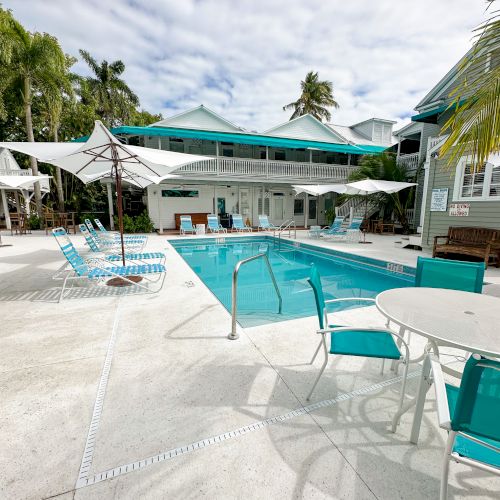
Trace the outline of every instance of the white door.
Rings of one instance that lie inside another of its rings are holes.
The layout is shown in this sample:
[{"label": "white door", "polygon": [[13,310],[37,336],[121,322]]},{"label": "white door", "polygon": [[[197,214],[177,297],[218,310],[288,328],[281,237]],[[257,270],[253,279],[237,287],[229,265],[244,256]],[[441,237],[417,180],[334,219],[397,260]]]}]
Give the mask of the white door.
[{"label": "white door", "polygon": [[309,226],[318,224],[318,198],[316,197],[309,196],[307,201],[308,205],[308,224]]},{"label": "white door", "polygon": [[271,220],[274,225],[278,226],[284,222],[285,218],[285,197],[283,194],[273,193],[272,198]]}]

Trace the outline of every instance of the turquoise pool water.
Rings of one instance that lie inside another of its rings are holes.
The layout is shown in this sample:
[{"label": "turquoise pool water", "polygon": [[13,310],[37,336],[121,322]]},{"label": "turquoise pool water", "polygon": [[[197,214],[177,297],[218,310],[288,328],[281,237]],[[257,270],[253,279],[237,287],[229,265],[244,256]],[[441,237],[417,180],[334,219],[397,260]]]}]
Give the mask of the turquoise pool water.
[{"label": "turquoise pool water", "polygon": [[241,267],[238,278],[238,321],[244,327],[254,326],[266,323],[316,315],[316,311],[313,293],[307,281],[311,264],[315,263],[321,275],[326,299],[350,297],[375,297],[379,292],[389,289],[410,286],[414,284],[414,270],[406,267],[393,271],[394,266],[389,263],[288,241],[282,241],[279,249],[274,237],[258,237],[186,239],[170,241],[172,245],[224,306],[231,311],[232,272],[238,261],[259,253],[267,253],[283,299],[282,314],[278,314],[278,299],[263,259],[257,259]]}]

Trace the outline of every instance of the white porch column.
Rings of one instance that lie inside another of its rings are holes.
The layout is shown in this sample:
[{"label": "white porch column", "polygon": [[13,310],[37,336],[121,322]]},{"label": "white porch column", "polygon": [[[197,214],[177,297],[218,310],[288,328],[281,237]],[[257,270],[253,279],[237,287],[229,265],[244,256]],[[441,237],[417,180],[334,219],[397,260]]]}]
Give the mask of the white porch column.
[{"label": "white porch column", "polygon": [[30,199],[29,192],[26,190],[21,190],[22,195],[24,199],[25,204],[25,208],[26,214],[29,218],[30,214]]},{"label": "white porch column", "polygon": [[351,164],[351,153],[348,153],[348,161],[347,165],[350,166]]},{"label": "white porch column", "polygon": [[161,150],[161,136],[158,136],[158,149]]},{"label": "white porch column", "polygon": [[425,223],[426,205],[426,201],[428,190],[429,179],[430,169],[430,162],[432,161],[430,158],[425,160],[424,167],[424,183],[421,204],[421,208],[419,225],[421,229],[420,233],[423,233],[423,228]]},{"label": "white porch column", "polygon": [[216,189],[216,184],[214,184],[213,204],[213,214],[218,215],[217,209],[218,210],[217,204]]},{"label": "white porch column", "polygon": [[304,213],[304,217],[305,223],[304,221],[304,226],[307,230],[308,225],[309,211],[309,206],[308,201],[309,203],[308,195],[309,197],[308,193],[305,193],[305,200]]},{"label": "white porch column", "polygon": [[262,185],[261,203],[261,214],[258,215],[262,215],[266,213],[265,210],[265,187],[266,186]]},{"label": "white porch column", "polygon": [[266,178],[269,178],[269,148],[270,147],[266,146]]},{"label": "white porch column", "polygon": [[161,183],[158,187],[157,196],[158,217],[159,231],[160,236],[163,232],[163,225],[161,209],[162,194]]},{"label": "white porch column", "polygon": [[110,224],[110,228],[113,232],[114,228],[114,217],[113,219],[114,214],[113,201],[112,188],[111,183],[107,183],[106,185],[107,191],[108,202],[109,216]]},{"label": "white porch column", "polygon": [[7,200],[7,194],[5,190],[1,189],[0,190],[2,198],[2,203],[5,217],[6,227],[9,231],[11,228],[11,222],[10,217]]},{"label": "white porch column", "polygon": [[220,171],[220,167],[219,152],[219,141],[215,141],[216,149],[216,170],[217,170],[216,174],[219,175]]}]

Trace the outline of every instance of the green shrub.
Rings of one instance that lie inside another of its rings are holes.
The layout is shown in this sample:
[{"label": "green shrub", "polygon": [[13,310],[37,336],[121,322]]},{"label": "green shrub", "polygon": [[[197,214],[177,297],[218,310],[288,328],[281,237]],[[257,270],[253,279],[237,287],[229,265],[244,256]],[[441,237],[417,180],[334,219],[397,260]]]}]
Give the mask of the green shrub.
[{"label": "green shrub", "polygon": [[36,230],[41,228],[41,219],[35,214],[31,214],[28,219],[27,222],[28,228],[31,230]]},{"label": "green shrub", "polygon": [[[154,228],[153,224],[146,210],[138,216],[132,217],[126,214],[123,215],[123,225],[124,233],[151,233]],[[120,228],[119,227],[118,218],[116,215],[114,219],[116,229]]]},{"label": "green shrub", "polygon": [[95,215],[92,213],[81,213],[79,216],[79,223],[83,224],[85,223],[85,219],[90,219],[94,225],[94,223]]}]

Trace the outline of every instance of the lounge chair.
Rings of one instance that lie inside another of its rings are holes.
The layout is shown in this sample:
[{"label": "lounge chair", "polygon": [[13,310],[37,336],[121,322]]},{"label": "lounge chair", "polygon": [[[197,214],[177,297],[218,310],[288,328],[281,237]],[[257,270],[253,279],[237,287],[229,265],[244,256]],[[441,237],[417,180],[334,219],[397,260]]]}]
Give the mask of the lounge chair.
[{"label": "lounge chair", "polygon": [[180,218],[180,235],[184,235],[188,233],[195,234],[196,234],[196,230],[192,223],[192,220],[190,215],[181,215]]},{"label": "lounge chair", "polygon": [[211,215],[207,215],[207,227],[210,232],[215,233],[227,233],[227,229],[225,228],[220,224],[218,216],[214,214],[209,214]]},{"label": "lounge chair", "polygon": [[252,231],[251,227],[244,224],[242,216],[239,214],[235,214],[233,215],[232,216],[232,228],[233,232],[235,230],[239,232]]},{"label": "lounge chair", "polygon": [[[155,293],[159,291],[163,285],[166,270],[164,265],[160,263],[145,264],[119,265],[114,265],[107,260],[94,257],[90,259],[85,259],[81,256],[67,236],[65,229],[60,227],[52,230],[54,236],[70,267],[58,272],[54,275],[53,279],[63,281],[62,287],[59,297],[59,303],[64,297],[64,292],[68,281],[82,280],[86,280],[91,283],[105,282],[110,278],[119,278],[129,286],[133,286],[147,293]],[[160,282],[159,289],[152,289],[148,286],[129,278],[132,276],[139,276],[148,283],[155,283]],[[155,280],[150,276],[156,276]]]},{"label": "lounge chair", "polygon": [[[324,227],[324,228],[320,230],[319,235],[324,237],[327,238],[339,234],[343,231],[342,226],[343,223],[345,219],[346,218],[337,216],[331,225],[331,226]],[[312,235],[315,236],[317,235]]]},{"label": "lounge chair", "polygon": [[[120,235],[119,234],[115,232],[111,232],[107,231],[103,224],[101,223],[99,219],[95,218],[94,221],[99,230],[101,236],[111,238],[120,239]],[[145,235],[133,235],[127,234],[124,238],[131,240],[146,240],[149,238]]]},{"label": "lounge chair", "polygon": [[263,231],[275,231],[281,229],[278,227],[271,223],[270,222],[267,215],[260,215],[258,216],[259,220],[258,231],[262,230]]},{"label": "lounge chair", "polygon": [[[86,234],[82,227],[83,225],[87,230],[87,232],[93,240],[96,246],[98,246],[103,252],[105,248],[109,251],[113,251],[121,248],[121,239],[113,237],[109,238],[100,236],[93,227],[90,220],[86,219],[86,225],[80,224],[79,227],[82,233]],[[133,237],[124,236],[124,245],[125,249],[133,251],[141,251],[147,242],[147,239],[138,239],[132,236]]]},{"label": "lounge chair", "polygon": [[[104,257],[107,261],[114,262],[122,262],[121,246],[111,246],[101,245],[93,239],[85,224],[80,224],[79,226],[80,230],[84,237],[88,246],[93,253],[108,254]],[[126,247],[127,253],[125,253],[125,260],[145,261],[153,259],[159,259],[163,264],[165,260],[165,254],[161,252],[142,252],[140,253],[134,252]]]},{"label": "lounge chair", "polygon": [[[325,300],[319,272],[313,264],[308,281],[313,290],[316,304],[319,326],[318,332],[321,336],[321,340],[310,363],[313,363],[319,351],[323,347],[325,358],[319,373],[308,395],[307,400],[311,397],[317,384],[327,365],[329,355],[343,355],[380,358],[385,363],[385,359],[398,360],[403,360],[404,368],[402,384],[400,393],[398,409],[392,421],[392,430],[395,432],[400,416],[404,399],[407,377],[409,354],[409,347],[402,336],[387,329],[348,327],[329,323],[327,308],[329,304],[338,304],[344,302],[360,302],[375,303],[373,298],[345,298]],[[397,344],[403,345],[405,350],[403,357]],[[330,345],[328,348],[326,337],[328,333],[330,340]],[[398,344],[395,342],[394,338],[398,339]]]},{"label": "lounge chair", "polygon": [[339,227],[339,230],[330,234],[323,234],[324,237],[329,238],[335,239],[341,241],[351,241],[355,240],[360,233],[360,229],[364,219],[361,217],[353,217],[348,227],[344,229]]},{"label": "lounge chair", "polygon": [[441,478],[440,499],[445,500],[447,496],[448,480],[450,461],[465,464],[500,476],[500,361],[483,358],[474,353],[468,360],[464,369],[459,388],[445,383],[441,364],[435,356],[429,355],[425,362],[430,363],[433,375],[436,395],[438,418],[440,427],[448,431],[448,438],[446,444]]}]

